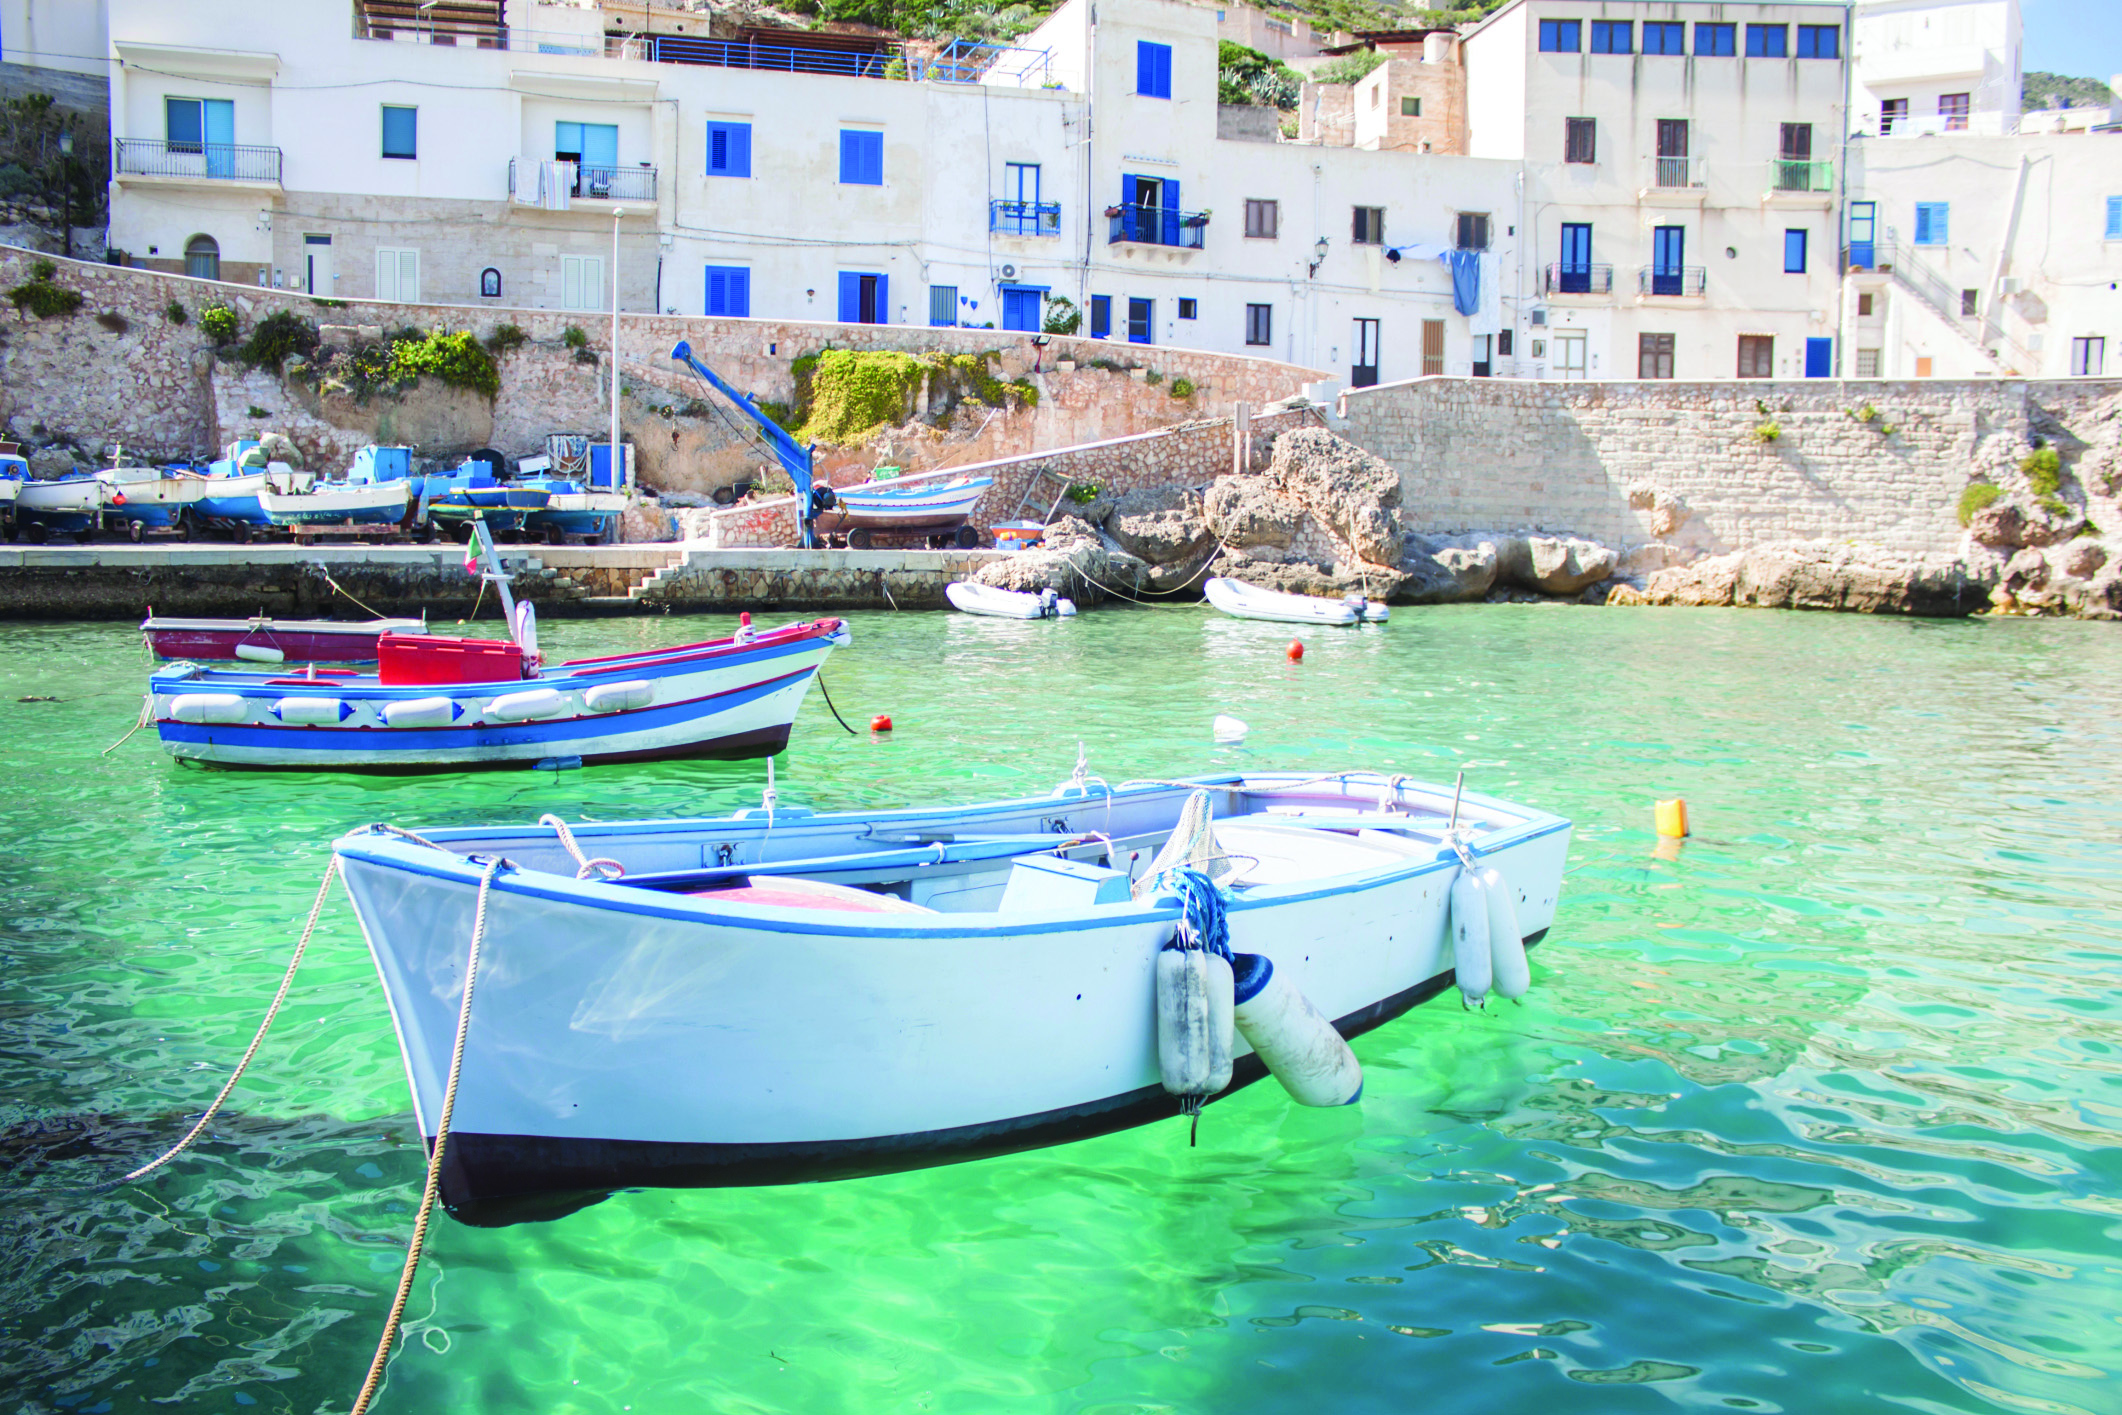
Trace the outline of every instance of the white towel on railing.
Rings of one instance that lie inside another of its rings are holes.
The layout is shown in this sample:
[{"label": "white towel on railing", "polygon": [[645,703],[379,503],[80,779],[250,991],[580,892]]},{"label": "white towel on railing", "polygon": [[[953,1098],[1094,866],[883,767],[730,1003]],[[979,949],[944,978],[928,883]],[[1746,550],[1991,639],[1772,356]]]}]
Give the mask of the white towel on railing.
[{"label": "white towel on railing", "polygon": [[539,206],[544,209],[558,211],[569,211],[576,177],[576,164],[564,161],[540,162],[539,193]]}]

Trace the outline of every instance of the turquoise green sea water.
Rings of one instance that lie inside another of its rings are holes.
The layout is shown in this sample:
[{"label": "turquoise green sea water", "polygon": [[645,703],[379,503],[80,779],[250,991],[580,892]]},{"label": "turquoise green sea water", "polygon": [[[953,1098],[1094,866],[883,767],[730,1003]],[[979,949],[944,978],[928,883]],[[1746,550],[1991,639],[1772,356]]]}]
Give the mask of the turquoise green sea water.
[{"label": "turquoise green sea water", "polygon": [[[626,1194],[559,1222],[494,1231],[438,1222],[381,1411],[1051,1412],[1638,1411],[1678,1405],[1772,1411],[2114,1412],[2122,1389],[2122,633],[2068,622],[1931,623],[1771,613],[1481,606],[1399,611],[1389,628],[1313,633],[1301,667],[1283,661],[1289,631],[1183,608],[1101,611],[1061,625],[864,614],[825,679],[847,717],[894,716],[889,738],[842,734],[813,693],[781,769],[782,799],[833,807],[1003,796],[1052,786],[1083,744],[1108,778],[1233,766],[1372,767],[1473,784],[1574,818],[1574,865],[1527,1004],[1472,1015],[1441,999],[1358,1041],[1369,1084],[1359,1108],[1311,1113],[1263,1083],[1204,1114],[1199,1149],[1172,1123],[1020,1157],[828,1186]],[[283,1019],[211,1140],[148,1185],[96,1197],[68,1191],[168,1144],[219,1085],[271,995],[336,834],[351,826],[718,812],[757,800],[762,763],[377,780],[179,769],[144,735],[101,757],[134,718],[145,662],[135,634],[117,625],[0,626],[0,1401],[0,1411],[344,1410],[382,1324],[423,1172],[398,1056],[372,970],[344,902],[334,903]],[[548,649],[581,655],[723,631],[727,619],[548,623]],[[1685,796],[1699,834],[1665,859],[1649,831],[1653,799]],[[1217,711],[1252,723],[1243,749],[1210,744]],[[42,1157],[37,1143],[76,1121],[87,1137]]]}]

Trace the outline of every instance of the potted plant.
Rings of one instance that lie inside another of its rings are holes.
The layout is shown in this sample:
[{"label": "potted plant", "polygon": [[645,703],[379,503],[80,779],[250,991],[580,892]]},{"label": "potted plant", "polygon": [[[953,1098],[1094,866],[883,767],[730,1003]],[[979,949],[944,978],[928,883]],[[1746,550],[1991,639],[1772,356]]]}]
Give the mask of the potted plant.
[{"label": "potted plant", "polygon": [[1186,215],[1183,220],[1183,224],[1188,227],[1203,227],[1208,224],[1212,214],[1211,210],[1204,210],[1199,212]]},{"label": "potted plant", "polygon": [[1109,218],[1116,218],[1122,215],[1123,207],[1119,205],[1112,205],[1105,208],[1104,215]]}]

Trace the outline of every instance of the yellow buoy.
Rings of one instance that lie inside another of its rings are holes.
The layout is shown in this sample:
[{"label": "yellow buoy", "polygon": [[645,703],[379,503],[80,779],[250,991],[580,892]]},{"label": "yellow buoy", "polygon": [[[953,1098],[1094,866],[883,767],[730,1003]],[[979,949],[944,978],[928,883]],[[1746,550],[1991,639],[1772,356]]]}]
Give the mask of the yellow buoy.
[{"label": "yellow buoy", "polygon": [[1670,838],[1686,838],[1689,834],[1687,807],[1683,798],[1655,802],[1655,829],[1658,836]]}]

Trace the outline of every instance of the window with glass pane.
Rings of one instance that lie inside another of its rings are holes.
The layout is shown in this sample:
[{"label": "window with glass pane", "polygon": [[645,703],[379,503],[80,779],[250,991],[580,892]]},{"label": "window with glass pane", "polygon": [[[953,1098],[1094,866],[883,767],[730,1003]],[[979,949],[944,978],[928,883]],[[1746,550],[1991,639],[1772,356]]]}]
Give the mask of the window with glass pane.
[{"label": "window with glass pane", "polygon": [[1422,99],[1418,96],[1403,96],[1400,101],[1400,109],[1402,117],[1418,118],[1422,116]]},{"label": "window with glass pane", "polygon": [[2106,198],[2104,236],[2104,240],[2122,240],[2122,196],[2111,196]]},{"label": "window with glass pane", "polygon": [[1722,57],[1735,56],[1736,25],[1731,23],[1719,23],[1697,22],[1695,26],[1695,54],[1699,56]]},{"label": "window with glass pane", "polygon": [[1265,346],[1272,344],[1272,306],[1268,304],[1250,304],[1246,305],[1246,330],[1245,341],[1248,346]]},{"label": "window with glass pane", "polygon": [[1490,242],[1489,216],[1484,213],[1459,213],[1457,217],[1456,244],[1459,250],[1487,250]]},{"label": "window with glass pane", "polygon": [[1383,207],[1353,207],[1352,240],[1354,244],[1382,244]]},{"label": "window with glass pane", "polygon": [[1978,290],[1972,289],[1962,289],[1960,297],[1960,312],[1962,316],[1975,316],[1978,312]]},{"label": "window with glass pane", "polygon": [[1938,103],[1938,114],[1944,121],[1944,128],[1948,131],[1963,131],[1967,129],[1970,109],[1970,95],[1966,93],[1940,95]]},{"label": "window with glass pane", "polygon": [[1879,376],[1882,350],[1877,349],[1861,349],[1856,350],[1856,378],[1875,378]]},{"label": "window with glass pane", "polygon": [[932,327],[953,327],[957,322],[957,316],[959,295],[957,286],[938,285],[931,287],[931,293],[929,320]]},{"label": "window with glass pane", "polygon": [[1787,57],[1788,29],[1787,25],[1771,24],[1748,24],[1747,29],[1747,57]]},{"label": "window with glass pane", "polygon": [[1807,268],[1808,232],[1802,229],[1787,229],[1784,238],[1784,272],[1789,273],[1805,273]]},{"label": "window with glass pane", "polygon": [[1675,336],[1669,333],[1651,334],[1639,334],[1639,363],[1638,378],[1643,379],[1673,379]]},{"label": "window with glass pane", "polygon": [[1738,339],[1738,353],[1737,376],[1741,378],[1773,378],[1773,351],[1774,341],[1772,336],[1742,335]]},{"label": "window with glass pane", "polygon": [[417,155],[417,109],[413,107],[386,105],[381,108],[382,120],[381,157],[393,159],[415,159]]},{"label": "window with glass pane", "polygon": [[1890,135],[1898,125],[1905,124],[1909,115],[1909,100],[1902,98],[1881,101],[1881,135]]},{"label": "window with glass pane", "polygon": [[1542,52],[1576,53],[1581,49],[1581,21],[1572,20],[1540,20],[1539,25],[1539,47]]},{"label": "window with glass pane", "polygon": [[1633,21],[1620,21],[1594,20],[1591,24],[1591,53],[1628,54],[1633,52]]},{"label": "window with glass pane", "polygon": [[1594,163],[1596,159],[1596,119],[1588,117],[1570,117],[1565,120],[1566,127],[1564,161],[1568,163]]},{"label": "window with glass pane", "polygon": [[2073,376],[2103,376],[2105,337],[2080,337],[2073,339],[2071,371]]},{"label": "window with glass pane", "polygon": [[1244,235],[1249,238],[1274,239],[1278,236],[1279,214],[1279,203],[1273,200],[1248,199],[1245,203],[1245,224]]},{"label": "window with glass pane", "polygon": [[1178,318],[1191,320],[1198,318],[1198,300],[1194,298],[1187,298],[1183,297],[1178,299]]},{"label": "window with glass pane", "polygon": [[1111,297],[1106,295],[1092,295],[1091,302],[1090,338],[1106,338],[1110,336],[1111,322]]},{"label": "window with glass pane", "polygon": [[1641,52],[1646,55],[1680,55],[1685,53],[1684,40],[1686,26],[1682,23],[1647,21],[1643,24]]},{"label": "window with glass pane", "polygon": [[1803,59],[1839,59],[1839,26],[1799,25],[1797,57]]}]

